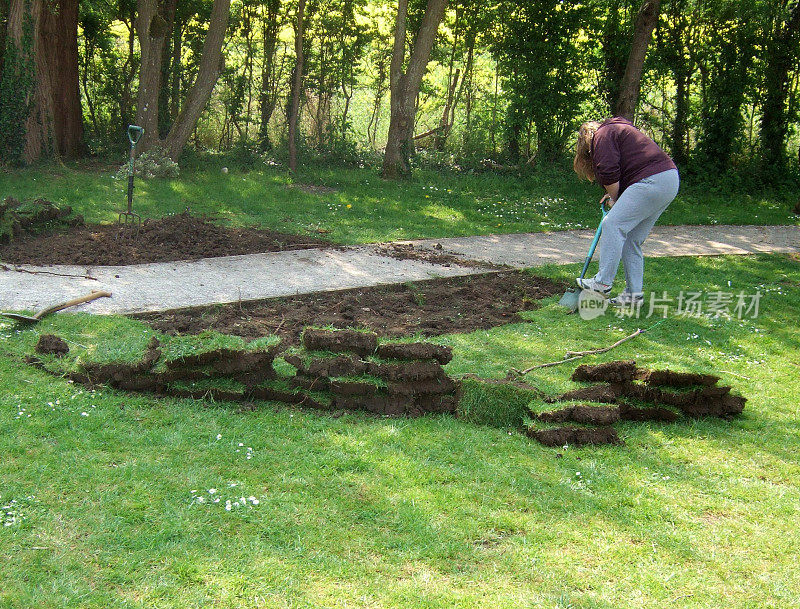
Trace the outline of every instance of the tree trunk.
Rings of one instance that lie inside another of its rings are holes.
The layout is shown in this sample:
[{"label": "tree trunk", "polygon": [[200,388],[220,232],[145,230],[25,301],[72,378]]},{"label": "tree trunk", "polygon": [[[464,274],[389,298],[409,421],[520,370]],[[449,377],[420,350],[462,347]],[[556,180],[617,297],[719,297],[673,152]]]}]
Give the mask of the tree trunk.
[{"label": "tree trunk", "polygon": [[451,77],[451,81],[449,86],[445,104],[439,124],[439,129],[434,138],[434,149],[438,151],[444,151],[447,139],[452,126],[451,117],[451,109],[454,104],[456,90],[458,86],[461,75],[460,68],[457,68]]},{"label": "tree trunk", "polygon": [[183,35],[182,30],[183,24],[176,23],[173,28],[171,62],[171,70],[170,77],[171,81],[169,107],[169,122],[173,125],[180,111],[181,74],[182,41]]},{"label": "tree trunk", "polygon": [[620,86],[624,75],[626,59],[624,47],[620,43],[622,33],[620,21],[620,0],[612,0],[608,8],[607,17],[605,21],[601,39],[601,52],[603,63],[601,86],[602,95],[610,110],[613,114],[620,92]]},{"label": "tree trunk", "polygon": [[381,103],[386,91],[386,78],[387,58],[381,54],[376,63],[377,76],[374,82],[375,86],[375,94],[372,111],[367,129],[368,138],[373,149],[377,149],[377,133],[380,116]]},{"label": "tree trunk", "polygon": [[259,146],[262,151],[270,150],[272,146],[269,135],[269,122],[274,111],[276,101],[274,76],[274,67],[275,55],[278,38],[279,22],[278,15],[280,7],[280,0],[271,0],[266,4],[267,12],[264,18],[262,34],[263,50],[263,59],[261,77],[261,87],[259,103],[260,107],[259,140]]},{"label": "tree trunk", "polygon": [[3,72],[4,60],[6,45],[6,39],[8,31],[8,21],[10,4],[9,0],[0,0],[0,76]]},{"label": "tree trunk", "polygon": [[305,0],[299,0],[295,24],[295,45],[296,61],[292,80],[291,99],[288,128],[289,168],[292,173],[296,172],[297,166],[297,153],[296,144],[297,126],[299,114],[301,92],[302,88],[304,55],[303,50]]},{"label": "tree trunk", "polygon": [[145,133],[137,149],[142,152],[156,145],[164,147],[170,157],[177,161],[190,137],[210,97],[218,78],[222,63],[222,49],[230,11],[230,0],[214,0],[209,21],[209,27],[203,46],[196,78],[165,139],[160,138],[158,125],[163,53],[168,24],[164,16],[164,4],[156,0],[138,0],[138,17],[136,21],[136,30],[140,41],[141,53],[141,64],[137,105],[136,123],[145,129]]},{"label": "tree trunk", "polygon": [[7,160],[29,164],[49,155],[76,157],[83,153],[83,134],[77,37],[78,11],[78,0],[57,0],[49,4],[42,0],[13,0],[9,6],[8,25],[9,48],[13,48],[13,58],[9,56],[4,70],[0,114],[4,132],[11,128],[6,145],[10,153]]},{"label": "tree trunk", "polygon": [[646,54],[653,32],[658,20],[660,5],[660,0],[644,0],[636,19],[633,41],[625,71],[620,87],[620,94],[616,104],[615,115],[620,116],[632,121],[634,117],[640,90],[640,83]]},{"label": "tree trunk", "polygon": [[691,80],[690,59],[687,55],[686,48],[690,43],[690,37],[687,33],[688,25],[685,13],[685,6],[684,2],[673,1],[671,5],[671,17],[670,28],[665,38],[667,51],[666,56],[667,63],[670,67],[676,88],[674,101],[675,109],[669,141],[673,158],[678,165],[685,165],[688,161],[688,119],[690,111],[689,100]]},{"label": "tree trunk", "polygon": [[788,131],[789,115],[787,109],[789,93],[789,76],[796,53],[797,41],[800,34],[800,2],[795,2],[785,21],[776,14],[775,34],[766,51],[765,90],[760,129],[762,160],[764,167],[770,170],[781,169],[786,163],[785,146]]},{"label": "tree trunk", "polygon": [[135,10],[132,10],[128,20],[124,21],[128,28],[127,51],[126,59],[122,69],[124,79],[119,96],[119,105],[121,125],[120,134],[124,133],[126,125],[131,122],[135,122],[133,107],[133,99],[132,84],[136,75],[135,54]]},{"label": "tree trunk", "polygon": [[52,93],[54,150],[58,155],[68,158],[76,158],[84,153],[82,111],[79,84],[78,19],[78,0],[59,0],[54,3],[48,3],[42,13],[41,48],[44,55]]},{"label": "tree trunk", "polygon": [[415,119],[416,100],[440,23],[446,10],[447,0],[428,0],[426,9],[412,48],[407,70],[403,72],[403,63],[405,52],[408,0],[398,0],[398,12],[395,33],[393,54],[390,69],[390,97],[391,115],[382,173],[384,178],[393,179],[410,174],[409,158],[413,148],[413,131]]},{"label": "tree trunk", "polygon": [[676,76],[675,113],[671,137],[672,153],[674,161],[679,165],[685,165],[688,161],[688,144],[687,140],[688,128],[689,102],[689,90],[690,78],[684,75]]},{"label": "tree trunk", "polygon": [[[173,33],[176,27],[177,0],[166,0],[164,9],[165,31],[161,54],[161,69],[159,99],[159,137],[165,137],[171,126],[173,118],[170,113],[171,82],[172,64],[174,49],[174,38]],[[167,44],[169,41],[173,45]]]},{"label": "tree trunk", "polygon": [[172,159],[177,160],[190,137],[200,117],[210,98],[222,67],[222,48],[227,28],[230,10],[230,0],[214,0],[207,34],[204,43],[201,57],[195,82],[189,92],[181,110],[165,141],[165,148]]},{"label": "tree trunk", "polygon": [[146,131],[139,144],[139,150],[144,151],[160,143],[159,128],[159,97],[161,85],[163,51],[168,24],[163,14],[164,8],[163,2],[156,0],[137,0],[138,15],[135,26],[140,45],[141,62],[135,123]]}]

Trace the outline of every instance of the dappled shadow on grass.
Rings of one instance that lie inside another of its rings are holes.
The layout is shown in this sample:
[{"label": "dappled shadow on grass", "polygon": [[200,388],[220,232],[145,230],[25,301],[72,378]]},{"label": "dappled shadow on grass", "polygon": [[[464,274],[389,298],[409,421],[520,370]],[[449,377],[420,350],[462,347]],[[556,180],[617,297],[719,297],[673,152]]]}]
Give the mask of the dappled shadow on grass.
[{"label": "dappled shadow on grass", "polygon": [[[395,421],[350,414],[339,417],[268,406],[239,414],[231,405],[168,399],[152,400],[109,391],[80,403],[98,405],[98,418],[49,411],[45,404],[73,393],[67,385],[20,364],[18,356],[33,347],[34,331],[3,337],[7,354],[0,357],[5,406],[29,405],[34,418],[14,421],[10,409],[0,412],[4,472],[13,471],[13,490],[36,486],[42,502],[29,528],[17,531],[9,543],[17,560],[12,579],[47,577],[48,591],[82,591],[88,603],[124,582],[129,595],[143,594],[154,604],[166,597],[247,595],[319,605],[369,593],[376,604],[405,606],[428,603],[435,594],[445,608],[461,593],[465,603],[504,606],[504,599],[560,598],[595,607],[630,604],[669,605],[688,590],[696,603],[711,606],[745,604],[756,597],[789,606],[780,584],[791,580],[797,536],[790,518],[797,496],[795,454],[799,426],[792,410],[797,377],[786,374],[797,340],[798,270],[788,266],[789,288],[750,325],[704,319],[673,318],[595,361],[632,358],[643,365],[709,372],[724,368],[746,378],[724,378],[750,399],[743,415],[729,422],[713,419],[672,424],[619,425],[627,446],[548,449],[524,437],[443,417]],[[525,315],[528,321],[467,335],[446,335],[440,340],[456,347],[456,359],[447,370],[501,376],[510,365],[559,359],[565,350],[604,346],[633,331],[643,321],[608,319],[585,322],[551,305]],[[689,284],[702,289],[727,289],[727,279],[773,287],[785,267],[777,257],[739,259],[651,261],[647,280],[669,290]],[[260,508],[236,514],[190,504],[189,489],[214,487],[235,480],[261,498]],[[569,364],[535,373],[530,380],[550,392],[572,387]],[[38,547],[43,533],[58,548],[59,566],[43,569]],[[76,320],[56,315],[35,331],[53,330]],[[77,322],[68,338],[88,345],[93,339]],[[235,451],[239,441],[255,447],[254,460],[244,461]],[[754,329],[768,329],[768,346],[762,348]],[[768,351],[768,364],[747,364]],[[126,319],[126,331],[142,330]],[[115,319],[102,318],[111,332]],[[735,351],[743,357],[725,361]]]}]

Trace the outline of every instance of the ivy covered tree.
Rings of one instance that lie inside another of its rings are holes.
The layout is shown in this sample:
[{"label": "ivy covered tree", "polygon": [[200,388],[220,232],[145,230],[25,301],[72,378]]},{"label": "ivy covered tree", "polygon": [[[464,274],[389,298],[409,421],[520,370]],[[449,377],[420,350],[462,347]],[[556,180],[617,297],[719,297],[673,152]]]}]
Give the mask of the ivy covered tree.
[{"label": "ivy covered tree", "polygon": [[12,163],[32,163],[45,156],[57,155],[68,158],[79,156],[83,150],[83,133],[82,110],[79,93],[79,63],[77,37],[78,23],[78,0],[11,0],[8,6],[6,45],[3,57],[3,72],[0,81],[0,132],[6,142],[2,149],[2,160]]}]

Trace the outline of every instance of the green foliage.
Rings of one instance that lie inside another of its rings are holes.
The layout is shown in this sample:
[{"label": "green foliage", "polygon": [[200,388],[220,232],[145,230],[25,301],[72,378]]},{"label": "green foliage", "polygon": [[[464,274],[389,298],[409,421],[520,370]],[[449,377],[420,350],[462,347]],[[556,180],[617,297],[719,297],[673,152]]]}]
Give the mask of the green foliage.
[{"label": "green foliage", "polygon": [[[413,178],[400,184],[378,179],[376,166],[347,169],[315,162],[290,179],[282,166],[261,167],[249,172],[240,171],[225,154],[186,155],[182,162],[182,173],[179,179],[149,180],[136,185],[136,211],[146,218],[159,218],[171,213],[182,213],[189,204],[193,213],[211,215],[232,226],[256,225],[279,231],[320,236],[341,243],[383,242],[392,240],[582,228],[596,229],[600,191],[592,184],[578,181],[566,162],[563,166],[502,174],[485,170],[432,170],[420,167]],[[780,188],[751,183],[743,173],[737,181],[721,182],[717,188],[704,176],[685,175],[679,195],[659,222],[663,224],[797,224],[800,218],[791,212],[797,201],[797,184],[788,183]],[[0,173],[0,191],[22,200],[40,198],[70,205],[90,223],[117,221],[120,185],[110,172],[69,164]],[[231,172],[224,174],[220,169],[227,166]]]},{"label": "green foliage", "polygon": [[[561,161],[579,121],[607,116],[618,93],[641,0],[574,2],[535,0],[477,3],[455,0],[449,3],[418,99],[415,134],[445,128],[413,142],[425,155],[411,162],[420,167],[480,167],[486,159],[508,165],[531,159],[544,163]],[[790,0],[662,0],[660,20],[645,65],[637,122],[685,168],[716,178],[732,168],[755,168],[768,179],[798,173],[794,158],[800,135],[794,124],[800,104],[797,82],[798,33]],[[301,156],[305,162],[368,166],[382,153],[389,116],[388,71],[396,6],[389,2],[360,0],[312,0],[307,8],[304,90],[300,116]],[[255,168],[261,164],[254,147],[279,159],[286,157],[286,103],[294,58],[291,23],[295,3],[281,0],[249,1],[232,3],[222,75],[190,142],[191,153],[233,153],[232,167]],[[109,157],[126,149],[124,130],[135,118],[140,56],[133,27],[138,5],[130,0],[117,3],[89,0],[79,5],[79,81],[87,142],[93,153]],[[174,22],[164,45],[158,128],[163,137],[179,113],[197,73],[213,2],[177,3]],[[9,44],[0,85],[0,157],[9,164],[20,157],[27,90],[32,86],[30,53]],[[421,22],[427,1],[413,0],[409,5],[408,45]],[[171,3],[157,3],[163,12]]]},{"label": "green foliage", "polygon": [[[156,146],[151,148],[137,157],[134,166],[134,175],[146,180],[157,178],[177,178],[180,173],[179,165],[175,162],[163,148]],[[115,175],[115,179],[127,179],[130,168],[127,162],[120,166]]]},{"label": "green foliage", "polygon": [[568,135],[572,133],[585,93],[582,89],[582,78],[586,68],[585,60],[586,50],[578,41],[578,32],[591,14],[586,6],[578,4],[567,4],[553,0],[526,0],[522,2],[502,3],[498,6],[498,16],[503,14],[503,27],[492,48],[504,77],[504,87],[510,99],[504,126],[512,158],[531,153],[520,149],[523,133],[531,128],[535,131],[537,159],[550,164],[562,154]]},{"label": "green foliage", "polygon": [[721,173],[727,170],[732,160],[737,157],[744,120],[742,109],[747,93],[754,85],[751,68],[756,52],[754,13],[752,5],[748,2],[735,2],[730,4],[723,3],[722,10],[709,15],[709,28],[707,42],[709,49],[705,68],[709,74],[707,89],[704,94],[701,112],[701,136],[698,146],[698,161],[713,173]]}]

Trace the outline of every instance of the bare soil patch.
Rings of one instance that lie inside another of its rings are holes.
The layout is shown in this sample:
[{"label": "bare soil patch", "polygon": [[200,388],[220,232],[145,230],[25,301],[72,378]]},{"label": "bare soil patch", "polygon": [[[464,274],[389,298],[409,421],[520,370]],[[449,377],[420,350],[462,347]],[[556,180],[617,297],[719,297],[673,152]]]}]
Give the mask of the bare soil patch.
[{"label": "bare soil patch", "polygon": [[[505,267],[481,261],[472,260],[459,255],[423,248],[419,248],[409,243],[390,243],[381,245],[377,248],[380,254],[400,260],[410,260],[448,267],[453,265],[465,267],[492,270],[499,270]],[[438,248],[442,246],[437,244]]]},{"label": "bare soil patch", "polygon": [[287,344],[299,344],[301,331],[307,326],[357,327],[369,329],[384,337],[396,337],[420,334],[429,336],[486,329],[520,320],[519,312],[537,308],[539,300],[563,292],[565,285],[521,271],[510,271],[410,283],[279,298],[239,304],[195,308],[135,315],[160,331],[171,334],[195,334],[211,329],[223,333],[255,338],[271,334],[279,335]]},{"label": "bare soil patch", "polygon": [[256,228],[234,228],[219,226],[207,218],[184,213],[143,222],[138,235],[133,235],[129,229],[123,229],[116,223],[99,225],[75,226],[63,231],[47,232],[34,235],[22,234],[0,248],[0,260],[11,264],[111,266],[196,259],[297,249],[306,249],[330,246],[329,242],[308,236],[294,235]]}]

